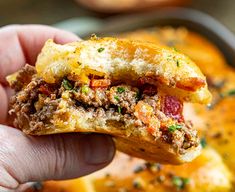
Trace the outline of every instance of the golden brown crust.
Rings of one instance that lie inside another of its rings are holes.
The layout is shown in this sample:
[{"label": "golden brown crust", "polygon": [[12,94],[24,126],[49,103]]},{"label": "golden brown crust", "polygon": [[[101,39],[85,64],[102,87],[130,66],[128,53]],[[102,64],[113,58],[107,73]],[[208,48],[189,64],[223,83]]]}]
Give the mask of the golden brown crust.
[{"label": "golden brown crust", "polygon": [[156,80],[156,84],[159,84],[159,88],[164,85],[172,89],[181,90],[181,94],[176,96],[185,100],[185,95],[187,95],[187,101],[201,103],[210,103],[211,96],[207,88],[206,78],[201,72],[199,68],[187,57],[172,49],[158,47],[158,46],[154,44],[113,38],[109,37],[110,38],[96,38],[86,41],[76,42],[64,45],[58,45],[49,40],[45,45],[37,60],[36,67],[38,73],[47,83],[52,83],[69,73],[73,72],[79,74],[93,72],[103,75],[112,79],[125,81],[129,83],[136,84],[136,80],[145,76],[151,77]]}]

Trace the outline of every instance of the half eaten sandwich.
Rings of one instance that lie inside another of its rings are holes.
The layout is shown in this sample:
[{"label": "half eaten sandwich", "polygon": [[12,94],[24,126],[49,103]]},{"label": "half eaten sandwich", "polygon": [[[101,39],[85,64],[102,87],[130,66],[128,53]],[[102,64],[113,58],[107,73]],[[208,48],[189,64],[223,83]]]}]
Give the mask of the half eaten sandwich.
[{"label": "half eaten sandwich", "polygon": [[194,102],[204,104],[208,104],[212,98],[207,88],[206,78],[195,64],[187,57],[172,49],[162,48],[153,44],[112,38],[93,38],[86,41],[75,42],[63,45],[56,44],[51,40],[47,41],[37,59],[35,67],[27,65],[19,71],[7,77],[10,86],[16,91],[11,100],[11,108],[9,112],[14,118],[14,125],[23,130],[26,134],[41,135],[72,132],[109,134],[113,136],[118,150],[143,159],[161,163],[178,164],[191,161],[200,154],[200,142],[191,122],[185,121],[183,114],[183,102]]}]

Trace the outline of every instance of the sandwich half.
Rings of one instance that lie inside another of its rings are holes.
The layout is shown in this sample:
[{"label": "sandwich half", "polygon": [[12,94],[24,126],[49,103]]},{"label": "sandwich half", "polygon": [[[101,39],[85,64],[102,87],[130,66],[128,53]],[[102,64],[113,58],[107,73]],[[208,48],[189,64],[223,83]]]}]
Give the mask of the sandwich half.
[{"label": "sandwich half", "polygon": [[37,59],[35,67],[27,65],[16,73],[7,77],[10,86],[16,91],[11,100],[11,108],[9,112],[14,118],[14,125],[23,130],[26,134],[41,135],[72,132],[109,134],[113,136],[118,150],[143,159],[160,163],[177,164],[191,161],[200,154],[200,142],[191,122],[185,120],[183,114],[183,102],[194,102],[208,105],[211,99],[211,95],[207,88],[206,78],[195,64],[187,57],[172,49],[162,48],[153,44],[114,38],[98,38],[94,37],[89,40],[71,43],[63,45],[56,44],[51,40],[47,41]]}]

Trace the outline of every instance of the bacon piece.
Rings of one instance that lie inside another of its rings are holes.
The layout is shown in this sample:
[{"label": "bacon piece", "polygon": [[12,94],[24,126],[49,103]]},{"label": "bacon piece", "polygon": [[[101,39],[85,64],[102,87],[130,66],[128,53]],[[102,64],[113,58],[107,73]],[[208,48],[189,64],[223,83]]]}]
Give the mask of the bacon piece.
[{"label": "bacon piece", "polygon": [[147,127],[148,134],[149,133],[152,135],[154,135],[155,131],[156,133],[156,128],[154,127],[148,126],[150,127]]},{"label": "bacon piece", "polygon": [[148,84],[151,85],[156,85],[157,82],[155,81],[157,80],[151,77],[144,76],[144,77],[139,78],[139,81],[140,85]]},{"label": "bacon piece", "polygon": [[154,86],[150,85],[146,85],[145,84],[143,93],[148,95],[152,96],[156,94],[157,94],[157,88]]},{"label": "bacon piece", "polygon": [[157,80],[151,77],[149,77],[145,76],[145,77],[140,78],[138,83],[140,84],[142,89],[143,89],[143,93],[151,96],[157,93]]},{"label": "bacon piece", "polygon": [[193,92],[205,86],[206,85],[206,81],[202,79],[196,78],[197,77],[193,78],[189,78],[186,82],[186,80],[184,81],[180,81],[176,83],[176,87],[187,91],[193,91]]},{"label": "bacon piece", "polygon": [[40,92],[48,96],[48,94],[49,96],[52,92],[47,85],[40,85],[39,90]]},{"label": "bacon piece", "polygon": [[183,105],[181,101],[176,97],[174,96],[168,96],[170,95],[166,96],[162,99],[163,104],[162,102],[162,110],[166,115],[175,119],[179,121],[180,122],[184,121],[183,114],[182,116],[183,109]]},{"label": "bacon piece", "polygon": [[188,91],[193,91],[193,92],[205,86],[206,85],[206,81],[203,79],[202,79],[195,77],[190,78],[186,79],[183,81],[178,81],[174,83],[168,80],[161,76],[155,76],[151,75],[153,76],[146,76],[139,78],[139,84],[142,85],[148,84],[151,85],[157,86],[158,83],[164,84],[172,86],[176,86],[178,88]]},{"label": "bacon piece", "polygon": [[111,83],[112,82],[108,79],[92,79],[90,83],[90,86],[93,88],[107,88]]},{"label": "bacon piece", "polygon": [[163,77],[161,76],[152,75],[150,76],[146,76],[139,78],[139,84],[142,85],[147,84],[157,86],[158,83],[167,84],[169,84],[169,81]]}]

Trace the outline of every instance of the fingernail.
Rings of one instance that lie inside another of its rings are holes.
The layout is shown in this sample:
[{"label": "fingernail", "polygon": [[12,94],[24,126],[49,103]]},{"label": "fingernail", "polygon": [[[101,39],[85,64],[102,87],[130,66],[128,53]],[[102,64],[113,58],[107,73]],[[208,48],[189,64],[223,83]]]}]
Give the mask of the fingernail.
[{"label": "fingernail", "polygon": [[82,138],[85,140],[85,147],[84,152],[85,154],[84,159],[87,164],[91,164],[93,165],[107,163],[111,161],[114,155],[114,144],[111,138],[112,137],[101,135],[86,135],[86,136]]}]

